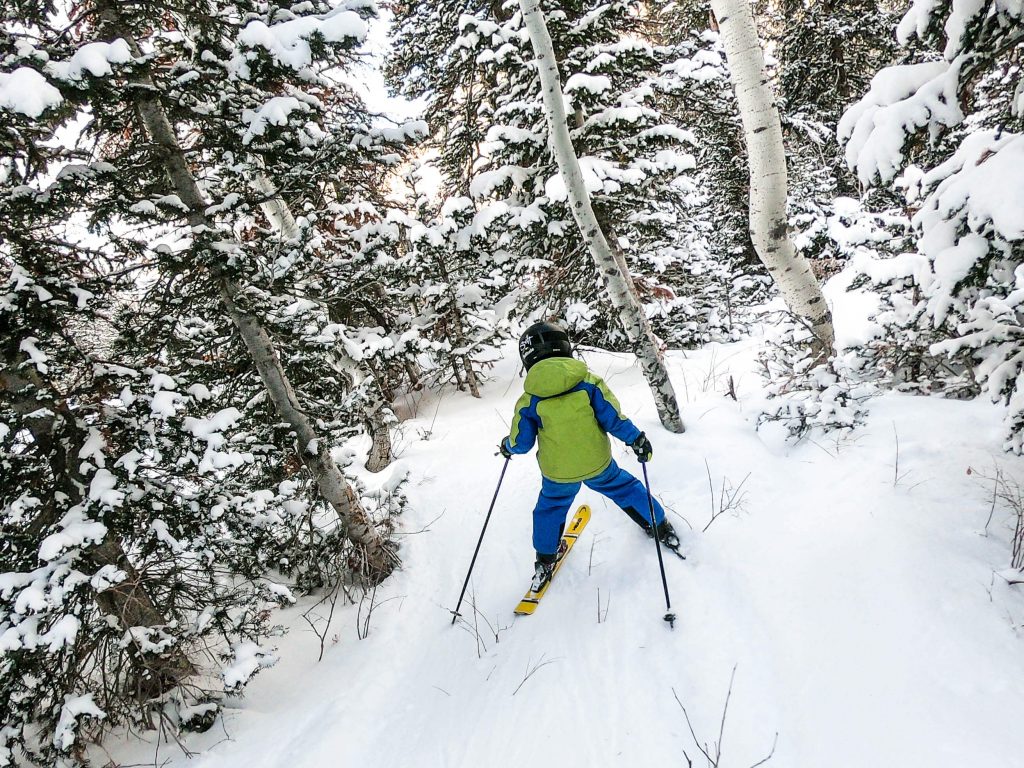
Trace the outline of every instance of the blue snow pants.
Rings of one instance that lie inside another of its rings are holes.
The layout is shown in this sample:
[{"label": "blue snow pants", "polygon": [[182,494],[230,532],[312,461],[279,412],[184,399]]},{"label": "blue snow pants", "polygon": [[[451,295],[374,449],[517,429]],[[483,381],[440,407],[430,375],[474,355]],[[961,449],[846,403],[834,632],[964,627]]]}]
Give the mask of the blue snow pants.
[{"label": "blue snow pants", "polygon": [[[541,554],[552,554],[557,552],[567,514],[582,484],[607,497],[625,511],[636,521],[649,521],[650,515],[646,489],[642,482],[618,466],[613,459],[608,468],[598,475],[582,482],[562,483],[543,478],[541,491],[534,512],[534,523],[533,540],[535,550]],[[660,524],[664,518],[664,511],[660,503],[654,498],[655,524]]]}]

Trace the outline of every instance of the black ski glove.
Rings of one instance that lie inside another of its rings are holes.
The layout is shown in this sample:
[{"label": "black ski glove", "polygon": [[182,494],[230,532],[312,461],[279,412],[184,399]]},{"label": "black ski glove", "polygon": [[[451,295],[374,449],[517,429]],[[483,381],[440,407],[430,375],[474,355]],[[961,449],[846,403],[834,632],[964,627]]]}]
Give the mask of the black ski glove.
[{"label": "black ski glove", "polygon": [[644,433],[641,432],[634,442],[630,446],[639,461],[643,463],[651,460],[653,456],[653,448],[649,440]]},{"label": "black ski glove", "polygon": [[498,453],[506,459],[511,459],[513,454],[506,446],[506,439],[503,439],[499,444],[498,449]]}]

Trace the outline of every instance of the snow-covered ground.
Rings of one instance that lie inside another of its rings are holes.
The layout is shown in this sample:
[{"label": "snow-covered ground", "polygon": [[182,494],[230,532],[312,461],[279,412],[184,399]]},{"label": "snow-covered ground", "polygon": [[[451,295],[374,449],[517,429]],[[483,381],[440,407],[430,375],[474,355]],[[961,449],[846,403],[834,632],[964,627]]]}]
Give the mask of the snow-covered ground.
[{"label": "snow-covered ground", "polygon": [[[867,426],[850,436],[788,444],[773,430],[754,431],[761,384],[752,370],[757,340],[669,356],[670,370],[685,406],[686,434],[674,436],[661,430],[640,372],[629,356],[589,352],[585,359],[621,398],[625,410],[653,439],[652,485],[683,532],[688,561],[665,560],[673,604],[679,618],[674,631],[663,622],[664,604],[654,546],[625,515],[585,489],[579,500],[591,503],[595,516],[534,617],[514,617],[512,610],[532,575],[531,513],[540,478],[532,455],[512,460],[474,574],[466,625],[449,626],[453,608],[502,464],[493,447],[504,434],[521,385],[513,359],[499,361],[480,401],[455,391],[423,400],[405,426],[400,462],[372,484],[408,471],[411,506],[402,520],[404,568],[378,591],[367,638],[358,639],[355,606],[336,613],[322,662],[316,663],[320,643],[299,616],[309,603],[282,612],[292,631],[278,642],[282,662],[259,676],[210,733],[190,738],[191,761],[175,746],[159,745],[159,762],[208,768],[360,766],[591,766],[686,765],[684,751],[703,767],[680,702],[702,744],[717,742],[731,674],[736,671],[721,744],[720,768],[748,768],[777,747],[769,765],[796,768],[1010,768],[1024,764],[1024,594],[994,574],[1009,565],[1009,511],[997,507],[986,531],[995,465],[1024,481],[1024,464],[1001,452],[1000,412],[989,404],[891,394],[874,401]],[[744,482],[740,504],[707,526],[722,489]],[[124,763],[154,760],[155,741],[112,751]],[[616,459],[638,471],[629,451],[617,445]],[[729,375],[735,379],[738,403],[725,396]]]}]

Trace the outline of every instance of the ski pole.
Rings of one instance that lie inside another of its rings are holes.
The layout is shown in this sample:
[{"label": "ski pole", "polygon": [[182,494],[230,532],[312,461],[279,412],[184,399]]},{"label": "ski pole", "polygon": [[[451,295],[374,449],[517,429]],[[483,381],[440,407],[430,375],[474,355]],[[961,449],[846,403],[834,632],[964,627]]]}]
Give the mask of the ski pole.
[{"label": "ski pole", "polygon": [[458,612],[466,592],[477,557],[480,550],[486,529],[497,499],[498,494],[511,457],[506,458],[489,508],[473,555],[465,581],[460,594],[456,608],[452,612],[453,614],[452,625],[454,625],[461,614]]},{"label": "ski pole", "polygon": [[643,470],[644,481],[647,494],[652,531],[656,546],[659,567],[665,596],[667,612],[663,618],[669,624],[670,628],[674,628],[675,614],[671,612],[671,607],[669,591],[662,555],[655,517],[654,506],[646,466],[646,462],[640,462]]}]

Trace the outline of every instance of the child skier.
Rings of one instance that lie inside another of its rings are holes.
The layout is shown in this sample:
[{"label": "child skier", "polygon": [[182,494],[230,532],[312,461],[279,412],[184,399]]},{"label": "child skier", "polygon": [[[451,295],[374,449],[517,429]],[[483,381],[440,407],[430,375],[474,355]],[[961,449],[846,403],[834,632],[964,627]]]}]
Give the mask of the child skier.
[{"label": "child skier", "polygon": [[[543,322],[529,326],[519,341],[520,356],[527,371],[522,398],[517,402],[509,436],[498,447],[504,457],[527,453],[539,439],[538,461],[542,475],[542,488],[534,511],[533,542],[536,553],[535,575],[532,587],[537,592],[550,578],[558,558],[560,541],[567,514],[582,483],[611,499],[651,536],[648,497],[644,485],[612,460],[608,432],[631,447],[640,462],[649,461],[654,453],[650,442],[642,431],[621,414],[619,404],[602,379],[590,372],[585,363],[572,357],[568,334],[556,325]],[[654,499],[656,533],[663,544],[677,551],[680,542],[660,503]]]}]

